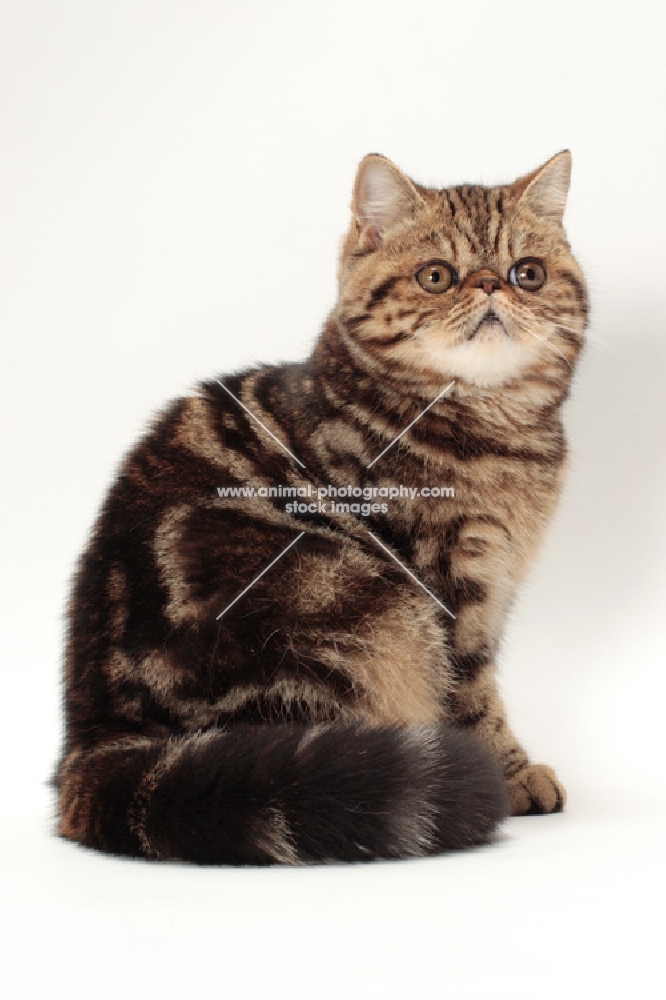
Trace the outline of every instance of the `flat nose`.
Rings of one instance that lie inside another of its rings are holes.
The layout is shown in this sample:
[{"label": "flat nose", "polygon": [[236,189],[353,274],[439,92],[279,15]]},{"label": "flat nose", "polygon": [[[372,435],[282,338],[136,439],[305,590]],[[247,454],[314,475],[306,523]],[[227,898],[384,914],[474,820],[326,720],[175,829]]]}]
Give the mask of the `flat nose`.
[{"label": "flat nose", "polygon": [[482,288],[484,292],[489,295],[494,291],[499,289],[501,284],[499,276],[490,269],[482,269],[469,275],[465,283],[468,287],[477,288]]},{"label": "flat nose", "polygon": [[502,278],[488,267],[480,267],[478,271],[474,271],[466,277],[462,284],[462,288],[482,288],[487,295],[491,295],[502,287]]}]

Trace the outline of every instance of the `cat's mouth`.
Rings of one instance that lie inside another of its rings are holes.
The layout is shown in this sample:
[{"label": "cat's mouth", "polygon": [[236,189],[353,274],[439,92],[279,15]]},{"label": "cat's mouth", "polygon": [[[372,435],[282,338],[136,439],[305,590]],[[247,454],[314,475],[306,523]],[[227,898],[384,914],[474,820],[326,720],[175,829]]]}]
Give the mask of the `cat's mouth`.
[{"label": "cat's mouth", "polygon": [[471,340],[475,338],[480,331],[491,331],[494,326],[495,332],[500,329],[507,335],[507,331],[502,320],[491,307],[483,316],[466,339]]}]

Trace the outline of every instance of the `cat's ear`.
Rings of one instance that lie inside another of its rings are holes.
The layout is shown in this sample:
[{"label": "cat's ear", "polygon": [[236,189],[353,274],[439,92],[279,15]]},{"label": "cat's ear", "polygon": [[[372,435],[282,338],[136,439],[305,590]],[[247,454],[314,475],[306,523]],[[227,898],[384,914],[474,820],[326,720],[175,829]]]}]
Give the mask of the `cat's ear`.
[{"label": "cat's ear", "polygon": [[405,175],[388,159],[378,154],[369,154],[360,162],[353,190],[352,209],[360,241],[369,249],[375,249],[380,246],[385,232],[394,226],[412,218],[419,206],[424,204],[412,181]]},{"label": "cat's ear", "polygon": [[518,206],[526,206],[537,215],[556,223],[562,223],[570,182],[572,158],[569,150],[563,150],[534,171],[518,179],[512,186],[515,193],[518,197]]}]

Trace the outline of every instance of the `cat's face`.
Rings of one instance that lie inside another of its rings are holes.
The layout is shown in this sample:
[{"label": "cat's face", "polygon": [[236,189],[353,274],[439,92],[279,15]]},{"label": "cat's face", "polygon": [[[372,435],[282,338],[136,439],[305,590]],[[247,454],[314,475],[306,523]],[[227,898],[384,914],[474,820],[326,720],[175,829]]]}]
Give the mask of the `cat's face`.
[{"label": "cat's face", "polygon": [[343,245],[340,264],[340,293],[336,314],[348,341],[357,355],[384,370],[400,368],[435,379],[449,377],[484,386],[501,385],[530,374],[567,380],[580,349],[589,309],[583,275],[570,251],[561,222],[569,184],[570,155],[564,151],[535,171],[510,185],[490,188],[468,185],[439,191],[416,186],[389,161],[373,154],[361,161],[354,191],[352,227]]}]

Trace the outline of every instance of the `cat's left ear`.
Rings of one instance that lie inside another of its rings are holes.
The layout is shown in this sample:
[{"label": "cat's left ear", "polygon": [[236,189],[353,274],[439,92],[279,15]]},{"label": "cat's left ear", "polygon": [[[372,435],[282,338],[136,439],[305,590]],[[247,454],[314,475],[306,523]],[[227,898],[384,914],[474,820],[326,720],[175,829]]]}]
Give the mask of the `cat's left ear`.
[{"label": "cat's left ear", "polygon": [[353,190],[352,209],[360,241],[369,249],[375,249],[381,245],[384,234],[394,226],[410,220],[424,202],[410,179],[385,157],[378,154],[370,154],[360,162]]},{"label": "cat's left ear", "polygon": [[569,150],[563,150],[534,171],[518,179],[512,186],[515,193],[518,197],[517,207],[525,206],[537,215],[556,223],[561,223],[563,216],[570,184],[572,158]]}]

